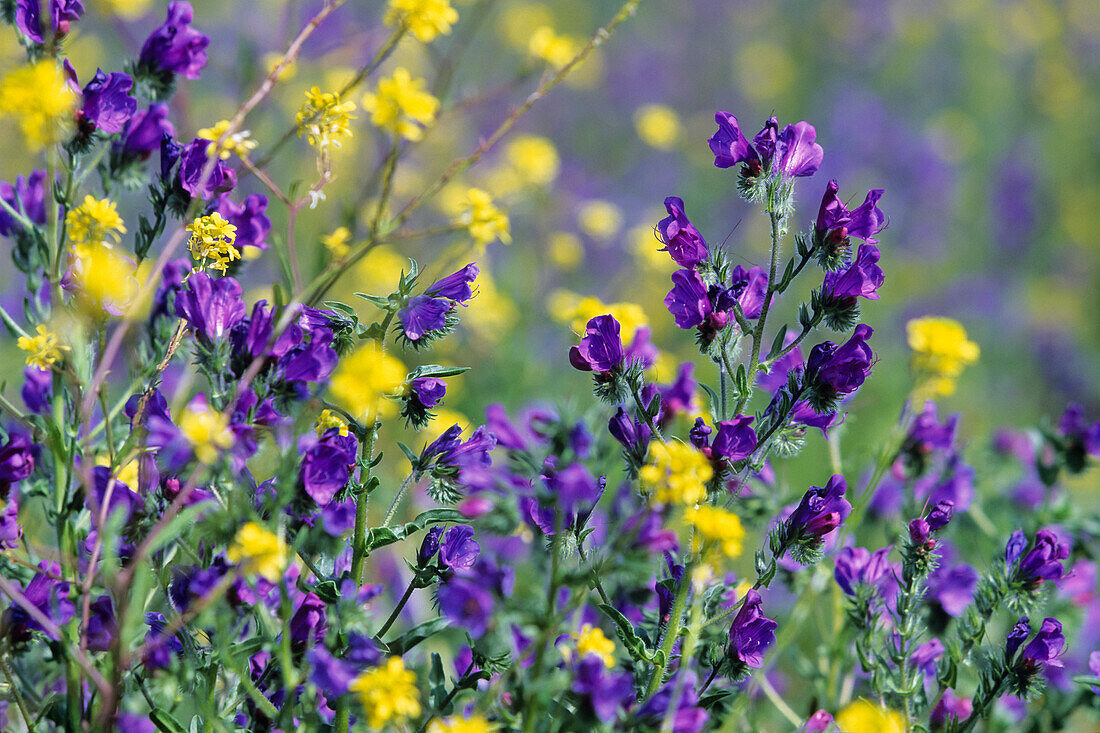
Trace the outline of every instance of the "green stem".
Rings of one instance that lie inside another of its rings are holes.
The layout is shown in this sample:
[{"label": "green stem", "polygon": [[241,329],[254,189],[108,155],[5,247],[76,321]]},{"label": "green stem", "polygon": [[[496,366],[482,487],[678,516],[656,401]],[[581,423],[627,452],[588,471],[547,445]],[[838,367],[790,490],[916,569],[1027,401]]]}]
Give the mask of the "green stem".
[{"label": "green stem", "polygon": [[663,437],[658,427],[655,423],[653,419],[648,413],[648,411],[641,398],[639,390],[635,389],[631,392],[637,408],[637,412],[643,417],[645,423],[650,429],[653,436],[660,442],[665,442]]},{"label": "green stem", "polygon": [[692,563],[688,562],[681,577],[674,600],[668,623],[660,649],[661,655],[655,667],[647,687],[645,698],[651,697],[659,690],[676,640],[680,633],[682,618],[691,584],[690,576],[693,569]]},{"label": "green stem", "polygon": [[17,686],[6,659],[6,654],[0,652],[0,666],[8,683],[12,695],[30,733],[33,733],[36,729],[34,720],[29,714],[25,705],[24,699]]},{"label": "green stem", "polygon": [[753,334],[751,354],[748,363],[749,372],[746,393],[740,397],[734,412],[740,414],[751,397],[755,381],[765,325],[775,291],[775,278],[778,260],[780,233],[779,228],[782,218],[780,214],[773,210],[774,206],[769,204],[768,211],[771,223],[771,247],[768,284],[761,311],[756,324]]},{"label": "green stem", "polygon": [[402,596],[388,618],[380,629],[374,636],[376,639],[380,639],[390,628],[399,616],[416,588],[418,579],[415,575],[406,588]]},{"label": "green stem", "polygon": [[406,494],[409,487],[417,474],[415,471],[408,475],[401,485],[398,492],[390,506],[385,516],[382,526],[389,527],[396,513],[398,506]]}]

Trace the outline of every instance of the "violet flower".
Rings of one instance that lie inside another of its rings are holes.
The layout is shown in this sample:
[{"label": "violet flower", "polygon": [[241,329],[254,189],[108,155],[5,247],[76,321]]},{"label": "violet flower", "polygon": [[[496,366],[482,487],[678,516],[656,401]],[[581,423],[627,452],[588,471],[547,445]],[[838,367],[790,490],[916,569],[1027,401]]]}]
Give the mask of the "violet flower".
[{"label": "violet flower", "polygon": [[[15,0],[15,24],[23,34],[35,42],[41,44],[45,41],[41,18],[42,3],[38,0]],[[79,19],[85,10],[81,0],[49,0],[48,5],[52,31],[55,36],[65,36],[69,31],[71,22]]]},{"label": "violet flower", "polygon": [[1069,556],[1069,543],[1060,541],[1052,531],[1043,529],[1036,532],[1034,543],[1029,545],[1023,532],[1019,529],[1013,532],[1006,547],[1005,560],[1009,568],[1012,581],[1030,588],[1037,587],[1045,580],[1056,580],[1062,577],[1064,571],[1063,560]]},{"label": "violet flower", "polygon": [[419,377],[411,381],[410,386],[411,392],[423,408],[430,409],[441,403],[446,393],[446,382],[442,379],[431,377]]},{"label": "violet flower", "polygon": [[661,240],[666,246],[658,251],[667,251],[673,260],[682,268],[693,269],[705,261],[708,255],[708,248],[702,236],[686,216],[682,199],[674,196],[670,196],[665,199],[664,204],[669,216],[661,220],[657,225]]},{"label": "violet flower", "polygon": [[710,447],[712,455],[723,458],[731,463],[742,460],[750,456],[757,446],[757,436],[751,425],[755,418],[751,416],[738,415],[731,421],[721,421],[716,424],[717,431]]},{"label": "violet flower", "polygon": [[846,269],[826,273],[822,289],[822,296],[828,301],[842,307],[854,305],[857,297],[863,297],[870,300],[880,299],[877,290],[884,283],[884,273],[877,263],[881,254],[875,245],[865,244],[860,246],[855,259]]},{"label": "violet flower", "polygon": [[152,153],[160,150],[163,137],[175,138],[175,128],[167,118],[169,110],[168,105],[161,103],[153,103],[145,110],[135,113],[129,120],[119,141],[114,144],[123,155],[143,160],[149,158]]},{"label": "violet flower", "polygon": [[764,616],[761,609],[762,599],[757,591],[749,589],[740,609],[734,619],[729,634],[730,642],[729,655],[747,668],[758,669],[762,667],[766,650],[775,640],[774,630],[779,626],[777,622]]},{"label": "violet flower", "polygon": [[[181,188],[193,197],[202,201],[207,201],[219,194],[226,193],[236,186],[236,173],[227,163],[219,158],[215,158],[212,163],[207,153],[210,142],[200,138],[196,138],[179,149],[179,162],[178,181]],[[210,171],[204,176],[209,163]]]},{"label": "violet flower", "polygon": [[82,89],[82,101],[78,115],[81,121],[87,123],[93,130],[97,129],[109,134],[119,133],[136,112],[137,101],[129,94],[134,85],[131,77],[124,73],[114,73],[106,74],[98,68],[95,77]]},{"label": "violet flower", "polygon": [[624,365],[626,357],[620,334],[620,324],[610,315],[600,315],[589,320],[587,326],[585,335],[579,344],[572,347],[569,355],[570,363],[577,369],[583,371],[591,371],[604,374],[620,370]]},{"label": "violet flower", "polygon": [[837,474],[831,477],[824,488],[811,486],[798,505],[786,520],[784,533],[788,543],[819,545],[823,537],[840,526],[851,512],[851,505],[844,497],[847,488],[844,476]]},{"label": "violet flower", "polygon": [[482,585],[457,575],[439,586],[437,597],[440,612],[457,627],[462,629],[476,639],[484,635],[488,627],[494,606],[493,595]]},{"label": "violet flower", "polygon": [[479,275],[480,270],[475,263],[471,263],[458,271],[439,280],[424,291],[429,295],[440,298],[444,298],[464,305],[477,294],[471,286]]},{"label": "violet flower", "polygon": [[[21,211],[30,222],[40,225],[46,224],[46,170],[36,169],[28,176],[17,175],[15,185],[0,181],[0,196],[14,211]],[[11,237],[22,232],[24,226],[10,215],[5,208],[0,208],[0,235]]]},{"label": "violet flower", "polygon": [[877,189],[869,191],[863,203],[850,212],[839,197],[837,180],[833,179],[828,182],[814,227],[815,236],[818,242],[825,244],[832,250],[838,250],[846,246],[846,240],[853,236],[864,240],[870,245],[878,242],[873,237],[885,227],[885,215],[876,207],[885,190]]},{"label": "violet flower", "polygon": [[419,295],[409,299],[407,305],[398,312],[398,319],[401,323],[404,335],[410,341],[415,342],[434,331],[444,330],[447,326],[447,315],[453,307],[451,302],[442,298],[435,298],[428,295]]},{"label": "violet flower", "polygon": [[246,246],[252,246],[262,250],[267,250],[266,237],[271,229],[271,222],[266,213],[268,202],[267,197],[261,194],[249,194],[241,204],[234,203],[228,196],[221,196],[214,208],[231,224],[236,227],[235,245],[239,250]]},{"label": "violet flower", "polygon": [[811,350],[805,372],[805,384],[814,390],[815,398],[820,404],[828,404],[840,396],[852,393],[861,386],[870,372],[875,356],[867,341],[874,331],[868,326],[861,324],[856,327],[851,338],[844,344],[838,347],[832,342],[825,342],[817,345]]},{"label": "violet flower", "polygon": [[178,316],[187,320],[198,336],[208,343],[214,343],[223,339],[245,316],[246,308],[240,284],[233,277],[212,278],[207,272],[195,272],[187,280],[186,287],[176,294],[175,311]]},{"label": "violet flower", "polygon": [[846,547],[840,550],[835,561],[834,578],[845,594],[852,596],[856,595],[855,587],[860,584],[871,586],[879,584],[892,570],[887,557],[893,546],[887,546],[873,552],[861,547]]},{"label": "violet flower", "polygon": [[180,74],[189,79],[198,79],[207,62],[206,48],[210,40],[206,35],[190,27],[193,17],[193,10],[190,3],[178,0],[168,3],[166,21],[148,37],[141,50],[139,64],[144,67],[174,74]]}]

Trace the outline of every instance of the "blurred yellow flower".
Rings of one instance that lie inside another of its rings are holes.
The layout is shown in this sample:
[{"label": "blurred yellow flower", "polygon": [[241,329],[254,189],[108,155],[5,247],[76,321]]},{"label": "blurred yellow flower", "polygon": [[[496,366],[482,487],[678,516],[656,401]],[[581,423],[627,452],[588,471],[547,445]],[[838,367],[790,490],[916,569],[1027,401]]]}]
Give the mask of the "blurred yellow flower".
[{"label": "blurred yellow flower", "polygon": [[529,54],[555,67],[560,68],[568,64],[578,53],[581,49],[583,44],[580,40],[572,36],[557,34],[548,24],[538,28],[531,34],[528,46]]},{"label": "blurred yellow flower", "polygon": [[288,562],[288,550],[284,539],[255,522],[248,522],[239,529],[233,542],[228,549],[227,556],[230,561],[239,564],[243,573],[260,575],[271,582],[278,582],[283,574]]},{"label": "blurred yellow flower", "polygon": [[581,241],[576,235],[568,232],[554,232],[549,236],[547,251],[550,261],[560,269],[568,271],[575,269],[583,260],[584,250]]},{"label": "blurred yellow flower", "polygon": [[552,12],[544,3],[536,2],[512,2],[502,7],[499,15],[498,28],[505,41],[518,50],[527,50],[529,42],[533,34],[539,27],[551,25],[554,20]]},{"label": "blurred yellow flower", "polygon": [[63,140],[71,129],[77,100],[76,94],[69,88],[59,65],[51,60],[43,60],[33,64],[16,68],[0,78],[0,115],[11,117],[18,122],[28,148],[35,151]]},{"label": "blurred yellow flower", "polygon": [[351,682],[349,689],[356,694],[367,716],[367,721],[371,728],[378,729],[391,721],[419,717],[421,710],[415,672],[406,669],[401,657],[391,656],[385,663],[377,667],[368,668]]},{"label": "blurred yellow flower", "polygon": [[70,240],[75,244],[119,242],[119,235],[127,232],[123,220],[117,211],[116,204],[108,199],[97,199],[87,194],[80,206],[70,210],[66,216],[66,224]]},{"label": "blurred yellow flower", "polygon": [[337,413],[328,409],[324,409],[321,413],[315,426],[318,437],[322,437],[326,431],[336,428],[340,436],[347,436],[349,432],[348,427],[348,423]]},{"label": "blurred yellow flower", "polygon": [[219,146],[216,142],[229,130],[230,120],[221,120],[212,127],[200,129],[197,133],[198,138],[212,141],[207,148],[207,154],[212,157],[216,155],[223,160],[228,160],[234,153],[242,158],[247,157],[248,153],[257,147],[257,142],[251,138],[249,131],[245,130],[235,132],[224,139]]},{"label": "blurred yellow flower", "polygon": [[613,668],[615,663],[614,656],[615,646],[614,642],[607,638],[601,629],[585,623],[579,632],[573,635],[576,641],[576,648],[578,655],[582,658],[589,654],[594,654],[602,660],[607,668]]},{"label": "blurred yellow flower", "polygon": [[152,0],[105,0],[111,11],[123,18],[128,19],[135,19],[145,14],[152,4]]},{"label": "blurred yellow flower", "polygon": [[330,387],[333,397],[352,415],[365,421],[368,425],[375,420],[396,414],[397,404],[388,397],[395,394],[405,382],[407,369],[400,360],[384,352],[378,344],[372,341],[342,359],[332,377]]},{"label": "blurred yellow flower", "polygon": [[192,445],[196,458],[204,464],[211,464],[215,462],[222,451],[233,446],[235,440],[234,433],[230,430],[227,416],[218,411],[210,409],[205,403],[200,401],[185,409],[179,420],[180,431]]},{"label": "blurred yellow flower", "polygon": [[322,243],[330,253],[334,259],[340,260],[347,256],[350,251],[351,232],[347,227],[341,226],[328,235],[323,235],[321,239]]},{"label": "blurred yellow flower", "polygon": [[404,67],[398,67],[392,77],[381,79],[375,91],[366,94],[362,101],[364,110],[371,115],[371,123],[378,127],[391,130],[395,134],[413,141],[421,140],[424,127],[433,124],[439,105],[439,100],[425,90],[426,82],[420,78],[414,79]]},{"label": "blurred yellow flower", "polygon": [[432,41],[439,35],[449,34],[453,25],[458,19],[458,13],[450,4],[449,0],[390,0],[384,21],[387,26],[395,27],[403,23],[418,40],[426,43]]},{"label": "blurred yellow flower", "polygon": [[467,227],[471,236],[477,244],[484,245],[497,239],[505,243],[510,243],[509,220],[506,214],[496,207],[488,193],[478,188],[471,188],[466,191],[461,212],[456,220],[456,224]]},{"label": "blurred yellow flower", "polygon": [[436,719],[431,721],[427,729],[427,733],[491,733],[494,729],[487,719],[480,715],[476,714],[467,718],[448,717],[442,720]]},{"label": "blurred yellow flower", "polygon": [[840,730],[844,733],[903,733],[906,729],[903,716],[889,708],[881,707],[864,699],[860,699],[853,702],[837,713],[835,721]]},{"label": "blurred yellow flower", "polygon": [[648,462],[639,470],[639,478],[644,488],[652,493],[652,499],[658,502],[691,506],[703,500],[706,495],[706,485],[713,476],[713,469],[708,459],[700,452],[690,445],[674,440],[667,443],[655,442],[650,445]]},{"label": "blurred yellow flower", "polygon": [[679,117],[673,109],[665,105],[651,104],[640,107],[635,113],[634,120],[636,129],[641,140],[652,147],[662,150],[668,150],[675,147],[682,133],[682,127]]},{"label": "blurred yellow flower", "polygon": [[617,206],[610,202],[602,200],[592,200],[583,204],[578,214],[578,223],[581,229],[592,238],[606,240],[615,236],[622,229],[623,220],[621,211]]},{"label": "blurred yellow flower", "polygon": [[104,310],[118,316],[129,307],[139,288],[135,275],[136,266],[133,260],[115,251],[108,245],[96,241],[73,246],[73,280],[89,316],[101,317]]},{"label": "blurred yellow flower", "polygon": [[954,319],[939,317],[924,317],[909,321],[906,326],[908,343],[913,352],[911,363],[917,378],[917,393],[926,399],[954,394],[956,381],[965,366],[976,363],[980,354],[979,346],[968,340],[964,327]]},{"label": "blurred yellow flower", "polygon": [[531,185],[543,186],[552,182],[558,175],[561,160],[553,143],[548,138],[532,135],[521,135],[512,139],[505,148],[505,157],[524,182]]},{"label": "blurred yellow flower", "polygon": [[720,508],[707,505],[690,508],[685,512],[685,518],[697,531],[697,537],[706,542],[712,542],[719,552],[724,556],[731,559],[739,557],[742,553],[745,530],[738,515]]},{"label": "blurred yellow flower", "polygon": [[557,290],[551,294],[548,304],[550,315],[556,321],[567,324],[574,333],[583,334],[590,319],[600,315],[610,314],[620,323],[621,329],[620,334],[624,344],[629,344],[633,341],[638,329],[648,326],[648,320],[641,306],[635,303],[621,302],[608,304],[593,296],[581,296],[565,290]]},{"label": "blurred yellow flower", "polygon": [[55,363],[63,358],[63,351],[69,351],[69,347],[59,344],[57,335],[47,329],[45,325],[39,324],[36,328],[36,335],[32,337],[20,336],[17,341],[18,348],[28,353],[24,364],[43,370],[47,370]]},{"label": "blurred yellow flower", "polygon": [[464,324],[483,340],[493,343],[500,342],[515,325],[519,317],[516,305],[508,296],[500,291],[487,268],[482,267],[478,280],[478,295],[470,303],[463,320]]}]

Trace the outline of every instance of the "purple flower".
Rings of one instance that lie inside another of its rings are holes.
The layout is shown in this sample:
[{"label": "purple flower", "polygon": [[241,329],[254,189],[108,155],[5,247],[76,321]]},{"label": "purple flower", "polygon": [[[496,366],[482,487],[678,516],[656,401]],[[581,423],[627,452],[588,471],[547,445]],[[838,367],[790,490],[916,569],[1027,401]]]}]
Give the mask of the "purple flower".
[{"label": "purple flower", "polygon": [[838,553],[835,563],[834,577],[846,595],[855,595],[856,584],[876,585],[892,570],[887,557],[893,546],[888,546],[872,552],[862,547],[845,547]]},{"label": "purple flower", "polygon": [[837,474],[831,477],[824,488],[812,486],[805,494],[799,504],[786,520],[786,536],[789,542],[804,542],[815,543],[842,524],[851,511],[851,505],[844,497],[847,488],[844,476]]},{"label": "purple flower", "polygon": [[11,485],[29,477],[34,470],[39,449],[30,439],[27,435],[19,432],[12,432],[7,441],[0,450],[0,497],[6,497],[10,490]]},{"label": "purple flower", "polygon": [[1062,561],[1068,557],[1070,549],[1068,543],[1060,541],[1052,531],[1043,529],[1036,532],[1034,543],[1024,555],[1024,549],[1027,545],[1026,538],[1020,530],[1015,530],[1006,547],[1006,564],[1012,568],[1012,579],[1029,587],[1039,586],[1044,580],[1056,580],[1062,577],[1064,570]]},{"label": "purple flower", "polygon": [[867,341],[874,331],[868,326],[861,324],[856,326],[851,338],[844,344],[838,347],[831,341],[816,345],[811,351],[806,367],[805,377],[807,385],[812,385],[825,401],[834,399],[838,396],[849,394],[860,387],[870,372],[874,358],[874,354]]},{"label": "purple flower", "polygon": [[928,641],[918,646],[911,655],[910,661],[914,668],[923,672],[926,677],[934,679],[936,672],[936,662],[942,657],[946,650],[942,642],[937,638],[933,638]]},{"label": "purple flower", "polygon": [[698,272],[693,269],[681,269],[672,274],[673,287],[665,297],[664,302],[668,310],[674,317],[676,325],[683,329],[691,329],[705,322],[712,313],[712,308],[707,288]]},{"label": "purple flower", "polygon": [[873,237],[885,227],[885,215],[876,207],[885,190],[877,189],[869,191],[863,203],[854,210],[849,211],[838,196],[838,184],[834,178],[827,185],[815,224],[815,234],[819,242],[830,244],[830,249],[839,249],[851,235],[864,240],[871,245],[878,242]]},{"label": "purple flower", "polygon": [[572,346],[569,355],[570,363],[577,369],[583,371],[593,371],[599,373],[607,373],[620,369],[624,364],[626,356],[620,334],[620,324],[610,315],[601,315],[588,320],[586,334],[578,345]]},{"label": "purple flower", "polygon": [[[16,0],[15,9],[15,17],[16,25],[23,34],[37,43],[44,43],[44,34],[41,21],[41,2],[37,0]],[[63,36],[68,33],[71,22],[79,19],[84,12],[84,8],[81,0],[49,0],[48,4],[51,20],[51,28],[55,36]]]},{"label": "purple flower", "polygon": [[327,621],[325,603],[314,593],[310,591],[305,594],[290,620],[289,627],[292,649],[299,652],[309,647],[324,639]]},{"label": "purple flower", "polygon": [[149,36],[142,47],[139,60],[141,66],[175,74],[181,74],[189,79],[197,79],[208,61],[205,50],[209,43],[209,37],[190,27],[193,17],[193,9],[189,2],[173,1],[168,4],[166,21]]},{"label": "purple flower", "polygon": [[736,117],[727,112],[720,111],[715,114],[715,120],[718,125],[718,129],[708,141],[711,150],[715,157],[715,166],[722,168],[728,168],[740,163],[745,163],[749,171],[754,174],[760,172],[762,165],[757,152],[744,136],[741,131]]},{"label": "purple flower", "polygon": [[[206,152],[210,142],[204,139],[197,138],[182,147],[179,153],[179,186],[193,197],[205,201],[212,199],[215,195],[231,191],[236,184],[236,173],[227,163],[219,158],[211,159]],[[204,177],[208,163],[211,167],[210,172]]]},{"label": "purple flower", "polygon": [[440,564],[444,569],[459,572],[465,571],[473,567],[480,553],[480,544],[473,539],[474,531],[470,525],[456,525],[447,529],[443,537],[439,551]]},{"label": "purple flower", "polygon": [[798,733],[826,733],[833,725],[834,720],[832,715],[823,709],[819,709],[808,719]]},{"label": "purple flower", "polygon": [[929,513],[927,517],[927,521],[931,531],[938,531],[947,525],[952,518],[954,510],[954,503],[948,500],[944,500],[937,503]]},{"label": "purple flower", "polygon": [[328,431],[319,439],[306,435],[299,440],[299,452],[302,456],[299,474],[299,482],[306,493],[321,507],[327,506],[338,492],[346,486],[350,476],[350,469],[354,465],[358,448],[358,440],[352,435],[341,436],[338,431],[333,429]]},{"label": "purple flower", "polygon": [[460,270],[439,280],[425,291],[429,295],[440,298],[445,298],[464,305],[477,294],[471,287],[479,274],[479,268],[475,263],[471,263]]},{"label": "purple flower", "polygon": [[880,256],[878,248],[868,243],[860,246],[855,260],[844,270],[828,272],[825,276],[821,294],[827,299],[847,304],[854,303],[857,297],[863,297],[872,300],[880,299],[877,290],[884,283],[884,275],[877,263]]},{"label": "purple flower", "polygon": [[423,538],[422,542],[417,554],[417,568],[424,568],[440,549],[444,527],[437,525],[430,528]]},{"label": "purple flower", "polygon": [[682,676],[676,675],[665,682],[654,695],[647,700],[637,711],[635,720],[648,722],[647,730],[656,730],[665,716],[674,699],[678,699],[678,704],[671,720],[671,732],[676,733],[701,733],[709,719],[709,713],[700,707],[697,693],[698,679],[693,670],[686,670]]},{"label": "purple flower", "polygon": [[335,657],[321,644],[317,644],[306,651],[306,658],[311,667],[309,680],[331,699],[335,699],[346,693],[352,680],[358,675],[359,671],[356,666]]},{"label": "purple flower", "polygon": [[942,608],[944,612],[953,617],[960,617],[973,600],[974,594],[979,578],[978,572],[972,567],[966,564],[960,564],[950,567],[942,565],[933,572],[928,581],[928,597]]},{"label": "purple flower", "polygon": [[241,296],[242,292],[240,284],[232,277],[213,278],[205,272],[196,272],[189,277],[185,288],[176,294],[175,309],[177,316],[185,319],[198,335],[209,343],[213,343],[224,338],[245,316],[246,306]]},{"label": "purple flower", "polygon": [[453,307],[450,301],[425,295],[410,297],[407,306],[397,313],[405,335],[410,341],[416,341],[431,332],[446,329],[446,318],[447,314]]},{"label": "purple flower", "polygon": [[117,633],[117,623],[111,598],[106,595],[101,595],[89,604],[88,624],[85,628],[85,636],[87,643],[87,648],[91,651],[103,652],[108,650],[112,640]]},{"label": "purple flower", "polygon": [[[21,211],[30,222],[41,225],[46,224],[46,199],[45,170],[34,170],[28,177],[17,176],[14,186],[6,182],[0,182],[0,197],[16,211]],[[22,232],[22,225],[7,213],[6,209],[0,208],[0,233],[4,236],[12,236]]]},{"label": "purple flower", "polygon": [[1100,459],[1100,420],[1089,424],[1084,415],[1084,409],[1080,404],[1071,403],[1067,408],[1059,423],[1059,432],[1066,440],[1072,470],[1078,464],[1083,468],[1085,455]]},{"label": "purple flower", "polygon": [[1016,652],[1023,643],[1030,635],[1031,629],[1029,620],[1027,616],[1022,616],[1006,635],[1006,657],[1010,658],[1014,656]]},{"label": "purple flower", "polygon": [[683,268],[692,269],[707,259],[708,249],[703,238],[686,216],[682,199],[671,196],[665,199],[664,204],[669,216],[659,222],[657,226],[661,240],[666,246],[658,251],[668,251],[673,260]]},{"label": "purple flower", "polygon": [[744,601],[732,624],[730,631],[730,654],[745,666],[755,669],[762,667],[766,650],[775,640],[774,632],[778,625],[776,621],[765,617],[761,609],[762,599],[758,592],[750,589],[746,594]]},{"label": "purple flower", "polygon": [[1042,623],[1040,629],[1030,643],[1023,650],[1016,664],[1020,667],[1025,674],[1034,674],[1047,666],[1062,667],[1062,662],[1059,658],[1065,645],[1065,639],[1062,633],[1062,625],[1056,618],[1046,617]]},{"label": "purple flower", "polygon": [[757,445],[757,436],[751,425],[754,420],[753,416],[738,415],[733,421],[721,421],[717,423],[717,431],[710,447],[713,455],[722,457],[732,463],[748,457],[755,449]]},{"label": "purple flower", "polygon": [[267,249],[266,237],[271,229],[271,223],[266,214],[268,200],[266,196],[259,194],[249,194],[241,204],[236,204],[227,196],[220,197],[214,209],[220,213],[231,224],[236,227],[235,245],[239,250],[246,246],[252,246],[262,250]]},{"label": "purple flower", "polygon": [[[24,598],[58,626],[63,626],[75,615],[75,607],[69,599],[69,584],[53,580],[61,574],[61,567],[53,560],[44,560],[37,565],[39,569],[23,591]],[[29,640],[31,630],[43,631],[50,639],[59,640],[55,636],[45,631],[37,621],[28,614],[22,605],[13,602],[4,614],[2,624],[15,639],[24,641]]]},{"label": "purple flower", "polygon": [[614,719],[618,711],[627,704],[633,695],[633,687],[631,675],[612,671],[607,669],[601,658],[595,655],[586,655],[575,664],[572,690],[591,706],[592,711],[601,721],[608,722]]},{"label": "purple flower", "polygon": [[678,369],[677,377],[671,384],[659,386],[661,397],[661,406],[665,419],[669,418],[677,414],[689,412],[693,409],[697,383],[694,377],[694,362],[683,362]]},{"label": "purple flower", "polygon": [[[727,292],[735,297],[741,307],[744,316],[749,319],[758,318],[761,313],[766,295],[768,280],[767,274],[762,267],[756,266],[746,269],[739,265],[731,271],[730,277],[731,287]],[[716,309],[724,311],[728,309],[719,297]]]},{"label": "purple flower", "polygon": [[693,426],[689,431],[689,440],[694,447],[701,449],[709,448],[709,435],[713,432],[711,428],[706,425],[702,417],[697,417]]},{"label": "purple flower", "polygon": [[440,612],[453,623],[476,639],[484,635],[488,627],[494,605],[492,594],[480,584],[457,576],[439,586],[437,597]]},{"label": "purple flower", "polygon": [[82,105],[79,113],[83,120],[91,124],[92,128],[111,134],[121,132],[125,124],[135,115],[137,102],[129,93],[133,86],[133,81],[130,76],[124,73],[114,73],[106,74],[98,68],[95,76],[82,90]]},{"label": "purple flower", "polygon": [[266,300],[259,300],[254,304],[251,314],[241,319],[233,329],[230,336],[233,353],[244,360],[249,361],[264,353],[267,348],[274,326],[271,309]]},{"label": "purple flower", "polygon": [[643,458],[652,435],[651,431],[647,425],[627,413],[623,408],[619,407],[615,415],[609,420],[608,429],[612,436],[628,451]]},{"label": "purple flower", "polygon": [[909,431],[906,441],[907,450],[912,450],[925,454],[937,450],[949,451],[954,442],[959,417],[957,413],[949,418],[941,425],[938,420],[935,402],[927,401],[922,410],[916,417]]},{"label": "purple flower", "polygon": [[776,153],[781,155],[778,167],[780,173],[786,178],[812,176],[817,170],[823,159],[823,148],[816,143],[816,130],[810,122],[802,121],[792,125],[787,125],[779,134]]},{"label": "purple flower", "polygon": [[118,512],[122,512],[122,521],[124,525],[129,523],[134,513],[143,509],[145,505],[144,499],[124,483],[113,477],[108,466],[96,466],[93,470],[93,490],[87,498],[87,503],[91,516],[91,523],[94,528],[99,529],[100,517],[107,518]]},{"label": "purple flower", "polygon": [[411,381],[411,389],[416,398],[425,409],[430,409],[441,402],[446,393],[446,382],[442,379],[431,377],[419,377]]},{"label": "purple flower", "polygon": [[154,152],[160,150],[163,135],[168,135],[170,139],[175,136],[174,126],[167,118],[169,109],[167,105],[162,103],[153,103],[145,110],[134,114],[128,122],[120,141],[115,145],[120,147],[124,155],[145,160]]},{"label": "purple flower", "polygon": [[949,720],[953,719],[959,721],[966,720],[972,713],[972,702],[970,698],[960,697],[951,690],[947,688],[935,707],[930,714],[929,723],[935,731],[946,727]]}]

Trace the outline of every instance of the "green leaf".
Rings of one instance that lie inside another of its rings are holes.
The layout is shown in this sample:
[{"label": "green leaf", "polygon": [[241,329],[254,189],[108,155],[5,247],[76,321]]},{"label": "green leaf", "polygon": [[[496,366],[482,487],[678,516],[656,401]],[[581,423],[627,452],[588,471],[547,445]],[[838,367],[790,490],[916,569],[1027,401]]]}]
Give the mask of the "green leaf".
[{"label": "green leaf", "polygon": [[420,377],[436,377],[440,378],[454,376],[470,371],[470,367],[451,367],[436,365],[424,365],[416,368],[409,376],[410,380]]},{"label": "green leaf", "polygon": [[368,553],[380,548],[397,542],[404,538],[405,533],[398,534],[403,528],[394,529],[383,527],[378,527],[368,531],[366,539],[366,549]]},{"label": "green leaf", "polygon": [[721,415],[720,406],[720,396],[708,385],[704,383],[700,383],[700,387],[706,392],[710,400],[710,413],[713,415]]},{"label": "green leaf", "polygon": [[336,603],[340,598],[340,594],[336,583],[332,580],[326,580],[315,585],[313,590],[325,603]]},{"label": "green leaf", "polygon": [[328,308],[339,312],[347,316],[353,320],[357,320],[357,312],[350,306],[341,302],[333,301],[324,301],[324,305]]},{"label": "green leaf", "polygon": [[415,468],[418,464],[419,460],[419,456],[413,452],[410,448],[403,443],[398,442],[399,447],[410,462]]},{"label": "green leaf", "polygon": [[645,645],[637,635],[633,625],[620,611],[608,604],[599,604],[599,608],[615,623],[618,636],[623,643],[635,658],[640,657],[644,659],[649,658],[646,653]]},{"label": "green leaf", "polygon": [[150,721],[161,731],[165,733],[187,733],[187,729],[168,713],[159,709],[153,709],[149,715]]},{"label": "green leaf", "polygon": [[375,296],[360,292],[356,292],[353,294],[369,302],[384,310],[388,310],[391,305],[391,301],[389,297]]},{"label": "green leaf", "polygon": [[447,710],[442,709],[443,702],[446,698],[446,677],[443,667],[440,655],[437,653],[432,653],[431,658],[431,663],[428,678],[430,694],[433,708],[441,713],[446,714]]},{"label": "green leaf", "polygon": [[770,360],[782,351],[785,342],[785,338],[788,331],[788,327],[785,323],[776,334],[768,354],[765,360]]},{"label": "green leaf", "polygon": [[402,655],[422,642],[450,626],[450,621],[445,616],[436,618],[419,624],[387,644],[390,655]]}]

